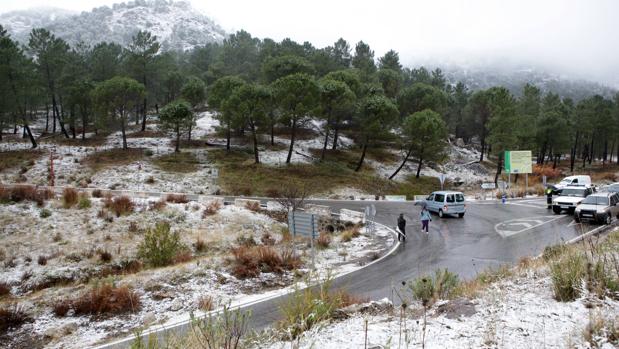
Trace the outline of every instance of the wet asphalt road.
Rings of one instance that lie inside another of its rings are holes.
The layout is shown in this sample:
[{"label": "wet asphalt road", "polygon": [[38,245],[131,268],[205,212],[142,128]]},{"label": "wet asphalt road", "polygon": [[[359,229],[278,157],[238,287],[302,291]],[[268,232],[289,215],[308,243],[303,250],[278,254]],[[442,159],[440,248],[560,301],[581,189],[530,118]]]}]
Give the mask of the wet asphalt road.
[{"label": "wet asphalt road", "polygon": [[[492,202],[468,203],[466,216],[462,219],[450,217],[442,219],[434,215],[428,236],[422,232],[419,217],[420,208],[412,203],[386,202],[374,202],[376,209],[376,221],[393,228],[399,213],[404,213],[407,220],[407,240],[392,255],[377,263],[337,279],[333,286],[346,288],[352,293],[375,300],[386,297],[397,303],[399,298],[393,291],[399,291],[401,282],[413,279],[419,276],[432,273],[438,268],[447,268],[465,278],[469,278],[490,267],[496,267],[508,263],[517,263],[521,257],[539,255],[545,247],[564,242],[594,228],[590,226],[573,224],[571,215],[555,215],[547,209],[543,199],[514,201],[506,204]],[[284,301],[286,296],[282,296],[250,307],[252,314],[252,324],[254,328],[265,328],[280,318],[279,305]],[[371,202],[330,202],[312,201],[315,203],[330,206],[333,212],[343,208],[361,211]]]},{"label": "wet asphalt road", "polygon": [[[518,262],[521,257],[539,255],[545,247],[564,242],[591,230],[596,226],[574,224],[571,215],[556,215],[546,208],[544,199],[511,201],[506,204],[498,202],[468,202],[465,218],[446,217],[442,219],[434,215],[428,236],[422,232],[419,217],[420,207],[410,202],[358,201],[310,201],[314,203],[329,206],[335,212],[343,208],[362,211],[373,202],[376,208],[375,221],[394,228],[398,214],[404,213],[407,221],[407,241],[399,246],[393,254],[374,264],[338,278],[334,283],[334,287],[345,288],[354,294],[375,300],[387,297],[397,304],[399,299],[394,291],[399,291],[401,283],[425,274],[430,274],[439,268],[447,268],[464,278],[469,278],[488,268]],[[251,311],[251,328],[258,330],[267,327],[281,319],[280,306],[289,297],[285,295],[241,308]],[[181,336],[190,328],[186,323],[163,332],[172,331],[174,335]],[[115,348],[129,347],[131,340],[109,346]],[[160,339],[166,338],[164,333],[158,332]]]}]

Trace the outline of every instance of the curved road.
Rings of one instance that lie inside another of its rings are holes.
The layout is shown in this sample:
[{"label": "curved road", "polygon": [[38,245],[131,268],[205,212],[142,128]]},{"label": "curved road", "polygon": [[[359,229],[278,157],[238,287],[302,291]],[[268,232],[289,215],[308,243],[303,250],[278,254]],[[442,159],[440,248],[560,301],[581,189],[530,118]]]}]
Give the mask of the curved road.
[{"label": "curved road", "polygon": [[[544,199],[516,200],[503,204],[499,202],[467,202],[467,212],[464,218],[439,218],[435,216],[430,224],[430,235],[421,232],[421,225],[418,218],[420,208],[411,202],[310,200],[314,203],[329,206],[333,212],[343,208],[362,211],[370,204],[374,204],[377,212],[375,219],[378,223],[393,227],[399,213],[404,213],[407,220],[407,240],[395,252],[378,262],[336,279],[333,286],[348,289],[352,293],[374,299],[388,297],[397,304],[398,300],[393,291],[400,289],[401,283],[422,275],[432,273],[439,268],[447,268],[464,278],[469,278],[488,268],[517,262],[522,257],[539,255],[546,246],[562,243],[594,229],[595,227],[573,223],[571,216],[554,214],[546,208]],[[251,311],[251,328],[258,329],[267,327],[280,319],[279,306],[289,296],[283,295],[241,308]],[[190,327],[185,324],[157,332],[161,340],[167,336],[163,332],[172,331],[176,337],[184,334]],[[101,346],[109,348],[123,348],[131,346],[131,339]]]}]

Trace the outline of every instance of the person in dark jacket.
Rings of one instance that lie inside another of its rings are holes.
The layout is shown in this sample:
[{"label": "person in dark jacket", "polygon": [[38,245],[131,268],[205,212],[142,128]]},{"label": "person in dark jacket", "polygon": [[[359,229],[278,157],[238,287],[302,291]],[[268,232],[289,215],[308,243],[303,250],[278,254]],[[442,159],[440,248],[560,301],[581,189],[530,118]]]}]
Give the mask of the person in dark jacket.
[{"label": "person in dark jacket", "polygon": [[397,221],[397,226],[400,233],[402,234],[398,233],[398,241],[402,241],[405,242],[406,234],[405,229],[406,225],[406,221],[402,213],[401,213],[398,218]]}]

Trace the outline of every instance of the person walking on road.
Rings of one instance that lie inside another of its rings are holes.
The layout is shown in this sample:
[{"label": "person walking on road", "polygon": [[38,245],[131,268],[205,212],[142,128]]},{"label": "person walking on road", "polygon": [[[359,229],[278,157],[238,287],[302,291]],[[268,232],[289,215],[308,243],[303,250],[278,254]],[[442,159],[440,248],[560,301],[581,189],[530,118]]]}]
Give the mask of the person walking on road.
[{"label": "person walking on road", "polygon": [[424,205],[420,213],[420,219],[422,223],[422,233],[425,229],[425,234],[429,234],[429,223],[432,219],[430,213]]},{"label": "person walking on road", "polygon": [[398,218],[397,221],[397,227],[399,231],[398,234],[398,241],[402,241],[405,242],[406,236],[405,228],[406,226],[406,221],[404,217],[403,213],[401,213]]}]

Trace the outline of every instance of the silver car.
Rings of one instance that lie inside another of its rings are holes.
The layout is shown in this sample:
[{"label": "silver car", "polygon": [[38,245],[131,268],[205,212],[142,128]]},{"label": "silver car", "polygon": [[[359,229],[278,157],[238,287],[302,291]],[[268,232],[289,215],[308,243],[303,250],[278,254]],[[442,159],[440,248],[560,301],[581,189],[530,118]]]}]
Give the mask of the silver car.
[{"label": "silver car", "polygon": [[575,210],[574,216],[575,222],[590,221],[595,221],[599,223],[611,224],[613,217],[619,218],[619,194],[611,192],[605,192],[603,193],[597,193],[590,195],[582,201]]},{"label": "silver car", "polygon": [[450,191],[436,191],[426,198],[424,203],[429,211],[437,213],[440,218],[444,217],[446,215],[456,215],[460,218],[464,217],[466,210],[465,198],[462,192]]}]

